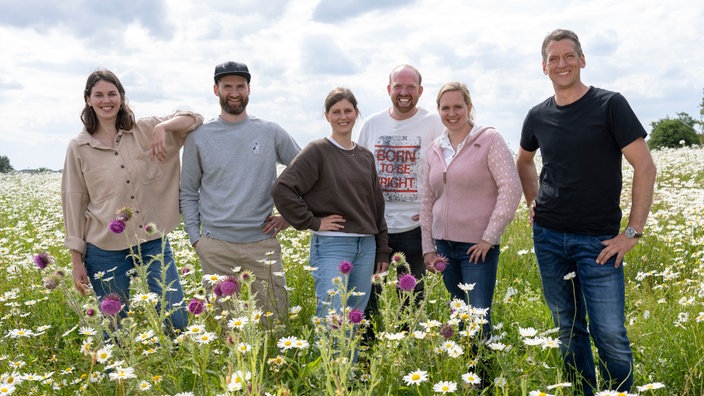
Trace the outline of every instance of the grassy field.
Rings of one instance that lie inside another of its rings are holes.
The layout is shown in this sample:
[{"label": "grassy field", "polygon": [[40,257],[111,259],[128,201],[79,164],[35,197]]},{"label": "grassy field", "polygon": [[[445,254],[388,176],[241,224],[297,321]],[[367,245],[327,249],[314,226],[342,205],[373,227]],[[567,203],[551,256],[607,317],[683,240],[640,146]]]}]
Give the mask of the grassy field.
[{"label": "grassy field", "polygon": [[[360,345],[356,313],[345,312],[326,318],[316,318],[311,270],[307,265],[309,234],[288,230],[281,236],[291,303],[287,319],[266,331],[258,320],[267,314],[255,310],[249,298],[245,271],[233,273],[242,287],[238,294],[217,299],[229,309],[223,314],[213,309],[214,300],[203,301],[204,311],[191,317],[188,330],[173,339],[163,333],[160,323],[165,313],[154,308],[159,296],[149,295],[139,275],[133,283],[130,314],[117,331],[111,330],[111,317],[100,315],[97,300],[72,292],[69,253],[62,245],[64,236],[60,200],[60,174],[0,174],[0,394],[39,395],[181,394],[186,395],[254,394],[285,395],[422,395],[438,393],[502,395],[572,395],[575,390],[564,382],[551,316],[544,302],[524,204],[504,236],[493,311],[494,337],[488,345],[479,345],[473,330],[481,320],[481,314],[450,301],[438,274],[426,277],[426,297],[419,309],[403,309],[408,293],[399,291],[393,267],[383,283],[382,313],[377,322],[377,340],[371,345]],[[627,326],[636,361],[634,394],[663,395],[704,395],[704,148],[684,148],[654,151],[658,172],[655,201],[644,237],[626,257]],[[194,305],[203,298],[202,271],[182,229],[170,233],[186,294],[185,304]],[[483,361],[493,362],[482,390],[471,384]],[[623,212],[628,213],[631,172],[624,168]],[[34,256],[46,251],[52,262],[42,270],[35,265]],[[117,343],[105,343],[103,333],[107,332]]]}]

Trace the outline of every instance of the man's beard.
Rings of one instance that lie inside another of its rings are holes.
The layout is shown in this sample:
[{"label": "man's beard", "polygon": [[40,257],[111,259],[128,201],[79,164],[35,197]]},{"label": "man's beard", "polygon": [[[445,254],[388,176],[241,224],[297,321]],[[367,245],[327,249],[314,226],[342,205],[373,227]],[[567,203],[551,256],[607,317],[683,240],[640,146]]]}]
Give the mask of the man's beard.
[{"label": "man's beard", "polygon": [[407,104],[408,105],[399,103],[398,98],[396,98],[395,103],[394,101],[393,106],[396,110],[397,111],[402,114],[406,114],[411,112],[414,111],[417,105],[417,101],[414,102],[414,100],[411,96],[409,103]]},{"label": "man's beard", "polygon": [[242,114],[245,110],[248,103],[248,97],[243,97],[239,105],[233,106],[228,103],[227,97],[220,96],[220,103],[222,110],[230,114],[234,115],[238,115]]}]

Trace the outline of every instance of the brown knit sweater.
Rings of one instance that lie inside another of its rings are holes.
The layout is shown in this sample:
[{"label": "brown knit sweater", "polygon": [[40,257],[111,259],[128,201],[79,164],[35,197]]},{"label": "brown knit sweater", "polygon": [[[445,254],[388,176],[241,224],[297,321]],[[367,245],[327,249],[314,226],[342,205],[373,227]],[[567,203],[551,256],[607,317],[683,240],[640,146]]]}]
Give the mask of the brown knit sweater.
[{"label": "brown knit sweater", "polygon": [[315,231],[319,229],[322,217],[334,214],[342,215],[345,220],[343,232],[361,234],[375,235],[377,262],[383,261],[388,262],[391,250],[388,246],[387,227],[384,218],[384,200],[378,180],[373,155],[369,150],[358,145],[352,150],[343,150],[332,143],[326,137],[309,143],[282,173],[275,182],[272,193],[277,209],[292,226],[299,230],[310,229]]}]

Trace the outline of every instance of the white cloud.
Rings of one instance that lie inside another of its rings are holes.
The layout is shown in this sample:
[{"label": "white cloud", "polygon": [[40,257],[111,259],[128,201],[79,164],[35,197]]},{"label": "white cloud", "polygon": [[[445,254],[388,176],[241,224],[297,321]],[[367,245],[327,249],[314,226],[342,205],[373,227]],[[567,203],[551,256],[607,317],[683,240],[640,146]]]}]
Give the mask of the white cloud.
[{"label": "white cloud", "polygon": [[330,133],[322,115],[322,101],[329,90],[341,84],[354,90],[364,117],[389,106],[386,85],[389,71],[399,63],[413,63],[423,72],[425,91],[420,104],[433,110],[436,91],[445,81],[458,80],[470,86],[480,122],[498,127],[515,151],[526,110],[552,94],[551,85],[540,69],[540,45],[545,34],[561,26],[579,33],[588,63],[582,74],[585,83],[624,93],[648,131],[652,121],[684,111],[697,117],[702,97],[704,53],[699,49],[703,35],[704,6],[685,0],[652,5],[633,0],[614,3],[607,0],[554,2],[497,1],[477,4],[460,0],[377,1],[325,0],[284,1],[230,0],[96,3],[86,0],[69,0],[62,2],[0,0],[0,116],[6,123],[0,138],[0,155],[7,155],[16,169],[41,167],[62,168],[66,143],[81,130],[82,91],[88,74],[99,66],[111,69],[121,78],[137,116],[166,114],[181,106],[193,109],[210,118],[219,114],[218,100],[212,93],[213,66],[229,59],[247,63],[253,75],[249,113],[281,123],[301,144]]}]

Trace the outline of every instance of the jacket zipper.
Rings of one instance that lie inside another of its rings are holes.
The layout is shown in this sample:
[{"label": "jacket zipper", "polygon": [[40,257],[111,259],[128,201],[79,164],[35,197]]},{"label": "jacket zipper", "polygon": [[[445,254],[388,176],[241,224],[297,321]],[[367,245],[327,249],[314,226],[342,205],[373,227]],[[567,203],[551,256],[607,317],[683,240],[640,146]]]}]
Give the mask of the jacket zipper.
[{"label": "jacket zipper", "polygon": [[445,191],[446,198],[445,202],[443,206],[443,213],[444,219],[443,217],[444,227],[444,236],[447,237],[448,233],[448,220],[447,222],[448,216],[448,205],[449,199],[447,199],[449,192],[447,186],[447,173],[448,167],[445,161],[444,156],[441,149],[439,152],[437,147],[435,147],[434,152],[439,156],[440,160],[444,167],[443,173],[442,178],[443,176],[443,187]]}]

